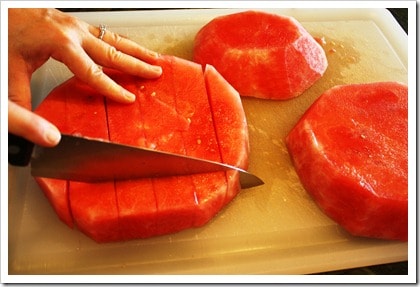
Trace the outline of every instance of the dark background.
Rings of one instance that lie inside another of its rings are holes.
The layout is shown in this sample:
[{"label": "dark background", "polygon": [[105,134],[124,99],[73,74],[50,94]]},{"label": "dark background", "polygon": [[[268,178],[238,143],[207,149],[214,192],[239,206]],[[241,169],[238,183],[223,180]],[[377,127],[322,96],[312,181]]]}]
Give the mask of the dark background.
[{"label": "dark background", "polygon": [[388,9],[404,30],[408,35],[408,9],[406,8],[388,8]]},{"label": "dark background", "polygon": [[[319,273],[317,274],[330,275],[408,275],[408,261],[401,262],[393,263],[379,265],[369,266],[351,269],[342,270],[327,272]],[[408,34],[408,8],[387,8],[392,14],[397,21],[406,33]],[[65,12],[77,12],[100,11],[107,11],[130,10],[140,10],[138,9],[114,9],[110,8],[98,9],[88,9],[73,8],[69,9],[58,9]]]}]

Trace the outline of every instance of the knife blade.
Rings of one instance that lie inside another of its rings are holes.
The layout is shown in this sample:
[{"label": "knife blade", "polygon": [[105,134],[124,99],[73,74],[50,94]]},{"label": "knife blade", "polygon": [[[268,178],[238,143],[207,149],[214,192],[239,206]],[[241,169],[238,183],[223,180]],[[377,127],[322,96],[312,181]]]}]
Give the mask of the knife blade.
[{"label": "knife blade", "polygon": [[240,168],[223,163],[155,150],[110,142],[96,139],[63,134],[59,144],[53,148],[34,145],[19,137],[9,134],[9,163],[16,165],[26,165],[31,161],[31,174],[34,176],[86,182],[98,182],[119,179],[124,180],[133,179],[188,175],[200,173],[235,170],[239,173],[241,188],[249,188],[263,184],[262,180],[256,176]]}]

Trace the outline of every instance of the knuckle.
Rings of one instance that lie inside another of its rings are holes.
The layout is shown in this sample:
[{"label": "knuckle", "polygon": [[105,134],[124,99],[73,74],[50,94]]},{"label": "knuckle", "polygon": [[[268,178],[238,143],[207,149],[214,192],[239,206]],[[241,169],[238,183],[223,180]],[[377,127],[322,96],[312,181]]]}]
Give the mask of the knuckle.
[{"label": "knuckle", "polygon": [[102,69],[98,66],[94,64],[93,64],[89,66],[88,65],[85,75],[85,81],[92,84],[98,83],[98,81],[100,81],[104,74],[103,73]]},{"label": "knuckle", "polygon": [[118,50],[113,46],[109,46],[108,50],[107,51],[107,58],[109,62],[113,63],[117,63],[121,61],[124,56],[123,57],[123,53]]},{"label": "knuckle", "polygon": [[113,42],[115,46],[116,45],[120,44],[123,39],[119,34],[115,33],[110,33],[111,37],[112,44]]},{"label": "knuckle", "polygon": [[85,79],[83,80],[87,83],[98,92],[104,95],[108,96],[114,92],[115,88],[115,83],[103,72],[102,67],[95,65],[91,65],[87,70]]},{"label": "knuckle", "polygon": [[56,40],[56,43],[62,45],[69,45],[77,39],[80,41],[81,35],[79,31],[83,31],[84,30],[80,21],[75,17],[68,15],[61,15],[63,14],[58,15],[47,9],[46,15],[47,20],[50,24],[51,30],[48,32],[53,34]]},{"label": "knuckle", "polygon": [[82,28],[81,25],[80,21],[75,17],[70,16],[65,18],[65,23],[66,21],[65,25],[69,27],[74,27],[80,29]]}]

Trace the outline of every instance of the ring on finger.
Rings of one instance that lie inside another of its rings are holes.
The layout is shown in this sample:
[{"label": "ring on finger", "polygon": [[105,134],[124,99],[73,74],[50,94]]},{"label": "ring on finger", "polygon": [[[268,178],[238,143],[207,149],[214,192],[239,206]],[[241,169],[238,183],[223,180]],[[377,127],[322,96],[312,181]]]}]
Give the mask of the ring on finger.
[{"label": "ring on finger", "polygon": [[106,25],[102,24],[99,25],[100,33],[98,37],[101,41],[102,40],[105,34],[107,29]]}]

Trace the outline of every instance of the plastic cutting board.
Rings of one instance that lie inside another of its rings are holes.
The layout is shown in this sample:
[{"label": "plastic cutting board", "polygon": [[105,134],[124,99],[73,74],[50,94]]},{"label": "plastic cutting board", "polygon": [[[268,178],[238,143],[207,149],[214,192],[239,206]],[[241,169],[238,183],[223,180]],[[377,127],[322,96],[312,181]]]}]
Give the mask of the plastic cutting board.
[{"label": "plastic cutting board", "polygon": [[[320,9],[315,10],[281,9],[270,12],[295,16],[313,36],[323,41],[329,62],[329,67],[324,77],[301,96],[292,100],[279,102],[245,98],[243,102],[249,125],[251,147],[250,170],[264,179],[266,185],[243,191],[210,222],[202,228],[192,229],[175,234],[148,239],[106,244],[97,244],[77,230],[70,229],[60,221],[30,174],[28,168],[9,167],[9,274],[303,274],[408,260],[408,243],[353,237],[322,213],[302,187],[292,166],[284,142],[285,136],[303,113],[323,91],[337,84],[393,80],[407,82],[407,36],[385,9]],[[168,10],[160,11],[101,12],[76,13],[77,16],[95,25],[106,23],[111,30],[129,37],[145,46],[163,53],[171,54],[190,59],[193,40],[197,31],[212,18],[218,15],[236,12],[235,10]],[[35,106],[54,88],[71,75],[63,65],[50,60],[33,77],[32,86]]]}]

